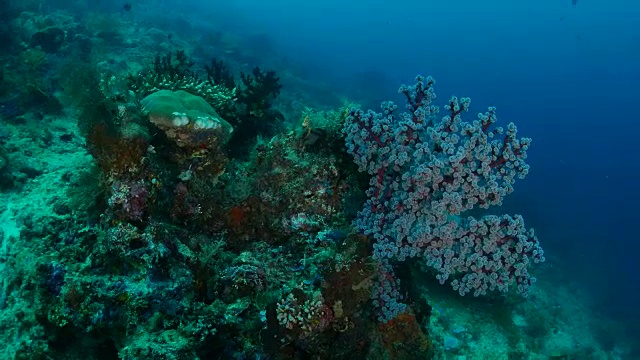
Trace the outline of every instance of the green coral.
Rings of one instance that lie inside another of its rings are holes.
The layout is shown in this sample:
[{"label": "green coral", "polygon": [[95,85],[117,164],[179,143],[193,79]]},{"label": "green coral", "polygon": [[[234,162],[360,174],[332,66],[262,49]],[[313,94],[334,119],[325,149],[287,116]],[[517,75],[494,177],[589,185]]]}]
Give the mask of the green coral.
[{"label": "green coral", "polygon": [[211,105],[201,97],[194,95],[182,90],[175,91],[165,90],[159,90],[141,100],[142,109],[144,113],[149,115],[153,119],[162,119],[176,127],[184,127],[188,129],[204,129],[219,128],[227,140],[233,130],[231,125],[228,122],[221,118]]},{"label": "green coral", "polygon": [[181,90],[200,97],[216,109],[223,112],[233,108],[236,100],[236,89],[229,89],[221,85],[215,85],[206,80],[201,80],[194,76],[187,76],[173,79],[166,75],[153,73],[141,74],[136,77],[129,76],[129,88],[139,95],[145,96],[151,93],[163,90],[177,91]]}]

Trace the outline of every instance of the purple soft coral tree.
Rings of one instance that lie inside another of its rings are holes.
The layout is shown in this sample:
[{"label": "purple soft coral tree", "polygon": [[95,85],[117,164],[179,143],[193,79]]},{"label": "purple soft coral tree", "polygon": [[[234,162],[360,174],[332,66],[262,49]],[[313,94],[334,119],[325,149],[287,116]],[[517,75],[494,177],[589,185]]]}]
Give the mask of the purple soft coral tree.
[{"label": "purple soft coral tree", "polygon": [[531,264],[544,261],[543,251],[532,229],[526,229],[522,217],[518,215],[484,216],[478,219],[463,214],[476,206],[483,208],[502,204],[503,197],[511,192],[516,178],[524,178],[530,170],[524,159],[532,139],[516,137],[516,126],[511,122],[505,130],[492,125],[496,122],[495,108],[490,108],[471,123],[462,121],[461,115],[469,109],[470,99],[452,97],[445,107],[447,114],[439,121],[435,120],[439,109],[433,103],[435,98],[434,79],[418,76],[413,87],[402,86],[399,91],[407,99],[406,112],[396,113],[397,106],[391,102],[383,102],[382,113],[351,110],[343,130],[346,136],[347,151],[353,156],[360,171],[366,171],[372,176],[367,194],[369,198],[355,223],[359,230],[375,239],[374,257],[386,264],[391,260],[403,261],[408,258],[419,258],[429,267],[435,270],[441,284],[450,279],[453,288],[463,295],[472,291],[476,297],[495,290],[506,292],[514,285],[518,293],[527,296],[530,285],[536,280],[527,272]]}]

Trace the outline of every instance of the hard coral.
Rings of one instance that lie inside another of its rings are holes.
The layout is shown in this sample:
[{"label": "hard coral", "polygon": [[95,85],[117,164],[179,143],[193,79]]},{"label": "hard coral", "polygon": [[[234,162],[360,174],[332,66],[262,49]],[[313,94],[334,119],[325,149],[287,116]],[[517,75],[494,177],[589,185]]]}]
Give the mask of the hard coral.
[{"label": "hard coral", "polygon": [[157,126],[180,147],[188,147],[215,146],[223,144],[228,140],[233,129],[230,124],[220,117],[214,109],[202,98],[181,90],[176,91],[164,90],[159,90],[142,99],[141,104],[144,113],[148,115],[151,122]]},{"label": "hard coral", "polygon": [[130,90],[143,97],[159,90],[169,90],[173,91],[182,90],[194,95],[201,97],[218,111],[227,117],[232,114],[236,97],[235,88],[228,88],[220,84],[214,83],[208,79],[202,79],[191,68],[193,64],[184,53],[179,51],[176,55],[177,63],[174,62],[170,54],[163,57],[158,55],[153,65],[153,70],[148,70],[135,74],[130,74],[127,79],[127,86]]}]

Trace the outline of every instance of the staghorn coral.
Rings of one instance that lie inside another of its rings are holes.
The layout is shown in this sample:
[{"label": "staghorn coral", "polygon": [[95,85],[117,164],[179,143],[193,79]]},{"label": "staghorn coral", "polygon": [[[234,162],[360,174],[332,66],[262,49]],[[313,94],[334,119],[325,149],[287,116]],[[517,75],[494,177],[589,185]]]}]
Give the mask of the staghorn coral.
[{"label": "staghorn coral", "polygon": [[215,84],[208,79],[200,79],[196,73],[191,69],[193,63],[187,59],[184,52],[178,51],[176,57],[176,63],[172,59],[171,54],[167,54],[165,57],[157,56],[153,65],[153,70],[149,70],[141,72],[135,75],[131,74],[127,77],[127,87],[131,90],[143,97],[160,90],[165,90],[176,91],[180,90],[185,91],[193,95],[201,97],[217,110],[223,114],[232,114],[236,99],[236,89],[226,87],[221,84]]}]

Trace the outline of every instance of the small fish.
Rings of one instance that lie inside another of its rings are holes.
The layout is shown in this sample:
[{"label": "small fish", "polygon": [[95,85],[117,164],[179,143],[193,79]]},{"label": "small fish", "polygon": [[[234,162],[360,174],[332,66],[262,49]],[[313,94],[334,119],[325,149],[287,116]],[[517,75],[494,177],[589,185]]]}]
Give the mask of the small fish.
[{"label": "small fish", "polygon": [[577,0],[572,0],[572,6],[574,6],[574,8],[577,4]]},{"label": "small fish", "polygon": [[125,3],[123,6],[123,10],[126,12],[130,11],[132,9],[132,5],[129,3]]},{"label": "small fish", "polygon": [[301,271],[305,269],[304,265],[300,265],[298,266],[290,267],[290,271],[291,269],[292,271],[297,272]]}]

